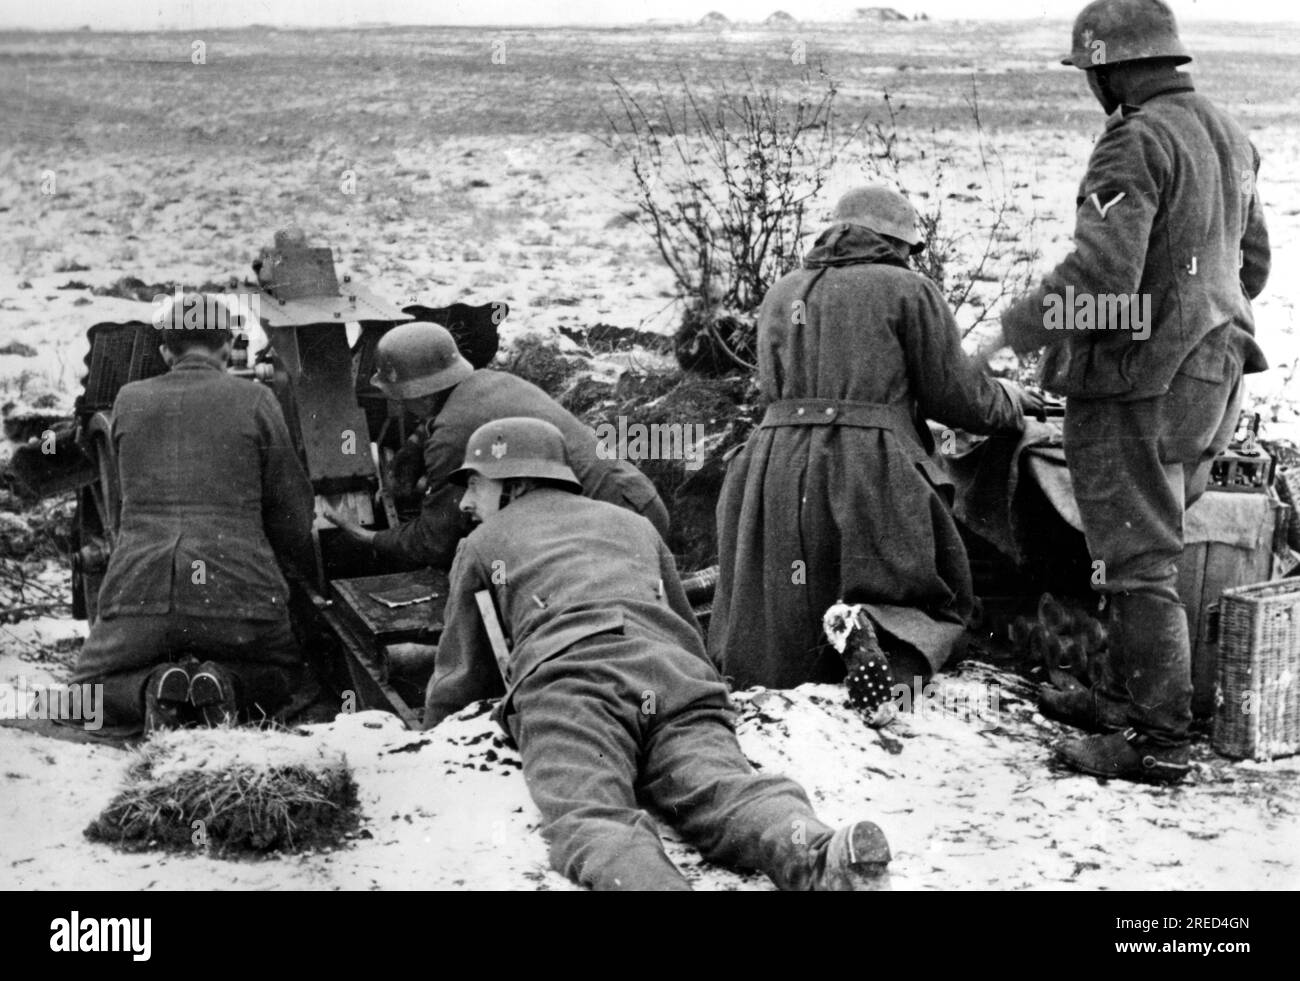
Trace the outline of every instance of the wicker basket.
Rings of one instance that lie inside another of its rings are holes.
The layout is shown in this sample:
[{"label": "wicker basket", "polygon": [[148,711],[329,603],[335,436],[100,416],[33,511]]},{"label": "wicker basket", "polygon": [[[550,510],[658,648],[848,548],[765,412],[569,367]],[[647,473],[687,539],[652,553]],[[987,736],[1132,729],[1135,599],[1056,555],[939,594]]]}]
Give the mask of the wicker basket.
[{"label": "wicker basket", "polygon": [[1214,749],[1225,756],[1263,760],[1300,753],[1300,578],[1226,589],[1219,605],[1219,658],[1213,738]]}]

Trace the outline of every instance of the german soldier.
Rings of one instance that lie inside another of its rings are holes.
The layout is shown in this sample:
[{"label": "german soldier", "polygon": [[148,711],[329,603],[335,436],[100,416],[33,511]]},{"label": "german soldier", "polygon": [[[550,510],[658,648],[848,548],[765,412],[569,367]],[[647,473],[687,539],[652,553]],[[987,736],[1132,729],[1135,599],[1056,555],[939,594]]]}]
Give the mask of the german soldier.
[{"label": "german soldier", "polygon": [[595,433],[535,385],[513,375],[489,369],[475,370],[459,351],[450,332],[437,324],[415,323],[395,327],[380,339],[373,383],[390,399],[401,401],[405,409],[425,421],[421,433],[426,483],[420,516],[395,528],[377,532],[365,530],[344,516],[330,512],[326,516],[352,537],[395,559],[445,569],[450,566],[458,540],[469,530],[456,506],[461,492],[447,478],[462,462],[468,437],[487,421],[521,415],[544,420],[560,429],[584,495],[623,506],[649,518],[661,534],[668,533],[668,513],[653,484],[631,462],[601,457]]},{"label": "german soldier", "polygon": [[898,683],[912,685],[941,667],[959,646],[974,605],[968,558],[951,511],[953,488],[925,421],[929,418],[977,433],[1019,433],[1030,397],[1014,383],[998,384],[966,356],[950,309],[934,283],[909,267],[909,257],[923,248],[914,209],[902,195],[883,187],[866,187],[848,193],[836,204],[835,223],[821,233],[801,268],[782,277],[767,293],[759,313],[759,385],[767,407],[761,424],[729,468],[718,505],[720,575],[710,628],[709,651],[721,672],[737,686],[793,687],[809,681],[838,682],[846,677],[846,661],[823,639],[823,614],[838,601],[864,604],[864,657],[882,665],[877,636]]},{"label": "german soldier", "polygon": [[313,566],[312,521],[313,495],[276,400],[267,388],[226,374],[232,339],[223,306],[199,302],[206,321],[193,329],[173,327],[160,330],[168,374],[122,386],[114,403],[110,440],[116,452],[121,493],[120,531],[99,593],[99,614],[78,657],[73,679],[80,683],[103,683],[106,724],[122,731],[168,727],[194,720],[214,724],[239,716],[268,716],[287,702],[302,678],[303,664],[290,627],[286,576],[305,576]]},{"label": "german soldier", "polygon": [[[1064,434],[1067,462],[1096,573],[1093,581],[1109,607],[1111,671],[1101,685],[1078,695],[1044,690],[1042,711],[1098,733],[1064,743],[1057,751],[1066,765],[1089,774],[1172,784],[1187,772],[1191,687],[1188,625],[1176,588],[1185,508],[1203,493],[1213,458],[1226,447],[1238,417],[1242,373],[1264,370],[1266,362],[1256,342],[1250,301],[1263,289],[1269,270],[1269,243],[1256,186],[1259,156],[1240,125],[1201,95],[1178,66],[1190,62],[1169,9],[1161,0],[1097,0],[1084,8],[1074,23],[1071,52],[1062,62],[1083,70],[1090,89],[1109,116],[1079,189],[1073,250],[1034,291],[1010,305],[1000,320],[1005,339],[1022,354],[1044,346],[1043,385],[1068,397]],[[1088,318],[1056,317],[1062,295],[1073,296]]]},{"label": "german soldier", "polygon": [[[708,661],[672,557],[652,524],[629,510],[579,496],[580,482],[566,461],[564,436],[551,424],[531,418],[506,418],[481,427],[468,439],[462,467],[449,476],[454,485],[468,485],[459,507],[480,524],[460,545],[453,568],[436,668],[427,690],[425,726],[433,726],[473,701],[505,693],[495,716],[519,746],[529,790],[541,811],[553,867],[582,884],[599,889],[688,889],[688,883],[666,856],[652,821],[638,805],[637,795],[668,818],[711,861],[765,872],[783,889],[840,889],[877,886],[890,856],[882,831],[868,820],[833,831],[816,817],[802,788],[784,776],[754,774],[738,745],[727,690]],[[493,654],[476,597],[486,590],[513,645]]]}]

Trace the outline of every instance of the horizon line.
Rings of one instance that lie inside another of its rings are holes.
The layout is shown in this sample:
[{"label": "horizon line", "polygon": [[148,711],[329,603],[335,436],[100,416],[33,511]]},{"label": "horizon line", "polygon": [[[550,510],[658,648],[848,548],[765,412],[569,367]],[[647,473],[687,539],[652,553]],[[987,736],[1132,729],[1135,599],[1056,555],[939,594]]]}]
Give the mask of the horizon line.
[{"label": "horizon line", "polygon": [[[730,20],[721,28],[706,26],[698,19],[655,18],[645,20],[620,22],[582,21],[450,23],[367,21],[344,24],[279,23],[256,21],[243,24],[204,24],[182,27],[163,26],[145,27],[97,27],[87,24],[71,27],[42,27],[0,24],[0,33],[59,34],[105,34],[178,33],[219,30],[240,31],[262,29],[293,31],[336,31],[402,29],[567,29],[618,30],[642,28],[695,28],[720,33],[730,27],[766,27],[764,20],[748,21]],[[803,25],[863,25],[878,28],[883,25],[955,24],[967,22],[1069,24],[1070,18],[1000,16],[994,17],[967,16],[954,18],[932,17],[922,20],[880,21],[848,17],[827,19],[795,19],[793,23]],[[1244,26],[1300,25],[1300,17],[1263,20],[1237,20],[1229,18],[1184,16],[1179,22],[1199,25],[1228,24]],[[789,25],[769,25],[778,30]]]}]

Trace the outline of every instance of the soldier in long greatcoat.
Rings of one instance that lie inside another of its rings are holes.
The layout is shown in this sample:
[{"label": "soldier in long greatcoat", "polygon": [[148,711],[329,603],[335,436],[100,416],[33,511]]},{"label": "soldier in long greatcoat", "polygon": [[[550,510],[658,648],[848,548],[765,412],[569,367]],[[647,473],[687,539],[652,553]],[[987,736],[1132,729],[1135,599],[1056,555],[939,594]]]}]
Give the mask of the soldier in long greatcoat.
[{"label": "soldier in long greatcoat", "polygon": [[822,615],[835,602],[862,603],[898,682],[910,684],[943,666],[958,645],[973,609],[972,583],[967,556],[951,512],[954,491],[925,422],[927,418],[975,433],[1018,433],[1022,428],[1023,390],[991,378],[966,357],[954,319],[936,285],[909,267],[908,256],[920,247],[914,210],[900,194],[874,186],[848,193],[837,206],[836,221],[820,235],[802,267],[777,281],[763,301],[758,324],[760,387],[768,408],[759,427],[730,465],[717,509],[720,575],[709,634],[710,656],[734,686],[792,687],[810,681],[835,682],[845,677],[845,663],[823,638]]}]

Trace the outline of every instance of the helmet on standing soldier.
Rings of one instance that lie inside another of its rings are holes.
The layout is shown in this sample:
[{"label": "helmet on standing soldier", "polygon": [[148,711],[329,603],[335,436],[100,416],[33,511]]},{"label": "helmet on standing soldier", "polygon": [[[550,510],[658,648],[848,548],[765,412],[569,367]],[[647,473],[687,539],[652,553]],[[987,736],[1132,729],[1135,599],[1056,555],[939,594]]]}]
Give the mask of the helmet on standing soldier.
[{"label": "helmet on standing soldier", "polygon": [[1180,40],[1173,12],[1163,0],[1094,0],[1079,13],[1072,29],[1072,51],[1062,59],[1062,64],[1088,70],[1125,62],[1161,58],[1174,59],[1179,65],[1193,60]]}]

